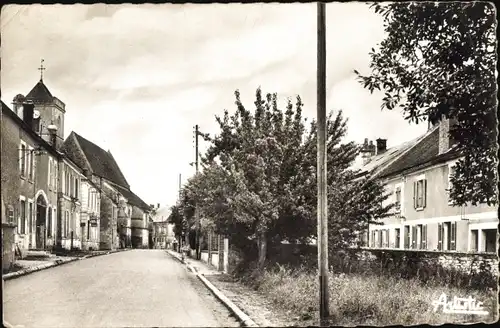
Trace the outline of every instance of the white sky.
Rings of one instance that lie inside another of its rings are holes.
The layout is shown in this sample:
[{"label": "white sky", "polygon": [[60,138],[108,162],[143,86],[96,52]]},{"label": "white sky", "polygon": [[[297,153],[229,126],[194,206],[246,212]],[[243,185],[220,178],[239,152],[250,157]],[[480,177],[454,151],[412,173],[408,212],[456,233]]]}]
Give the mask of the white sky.
[{"label": "white sky", "polygon": [[[177,198],[179,173],[184,181],[195,172],[189,164],[194,160],[193,126],[198,123],[203,132],[217,133],[214,115],[222,115],[224,108],[234,112],[234,90],[239,89],[247,109],[252,107],[256,88],[260,85],[264,93],[277,91],[281,100],[299,94],[305,104],[304,115],[312,119],[316,114],[316,4],[297,4],[102,5],[10,5],[1,7],[1,74],[2,100],[10,106],[14,96],[19,93],[26,95],[39,80],[40,58],[45,60],[44,82],[52,93],[66,104],[65,137],[73,130],[106,150],[110,149],[135,193],[148,203],[173,204]],[[327,110],[343,109],[349,120],[349,140],[361,142],[365,139],[387,138],[388,147],[413,138],[425,132],[427,126],[408,124],[399,111],[380,111],[382,93],[372,95],[355,80],[354,69],[367,74],[369,61],[368,51],[383,39],[384,33],[381,18],[373,13],[365,3],[327,3]],[[203,152],[207,146],[200,140],[200,148]]]}]

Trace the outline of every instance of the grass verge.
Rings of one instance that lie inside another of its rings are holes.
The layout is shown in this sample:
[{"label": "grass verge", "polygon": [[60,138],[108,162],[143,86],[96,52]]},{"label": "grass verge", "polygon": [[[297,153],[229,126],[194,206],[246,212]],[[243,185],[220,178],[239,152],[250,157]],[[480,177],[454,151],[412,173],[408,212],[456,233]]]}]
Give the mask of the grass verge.
[{"label": "grass verge", "polygon": [[[332,273],[329,278],[329,288],[331,324],[344,326],[359,325],[406,325],[455,323],[496,322],[498,314],[497,290],[477,290],[453,287],[449,285],[428,282],[424,283],[416,279],[400,279],[389,276],[380,275],[336,274]],[[308,325],[318,317],[318,290],[319,286],[317,274],[304,268],[292,269],[277,265],[272,269],[268,269],[259,274],[253,274],[242,279],[245,283],[250,284],[261,293],[265,295],[276,305],[298,316]],[[434,312],[433,301],[437,301],[444,292],[450,302],[455,296],[466,298],[470,296],[479,301],[483,302],[483,308],[490,313],[486,316],[457,314],[444,314],[441,308]]]}]

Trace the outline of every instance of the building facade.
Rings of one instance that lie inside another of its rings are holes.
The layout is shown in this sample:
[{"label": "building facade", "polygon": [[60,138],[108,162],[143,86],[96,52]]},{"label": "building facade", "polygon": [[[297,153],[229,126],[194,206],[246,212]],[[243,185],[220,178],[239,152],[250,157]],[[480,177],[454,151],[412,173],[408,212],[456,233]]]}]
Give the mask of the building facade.
[{"label": "building facade", "polygon": [[21,255],[32,249],[113,249],[132,246],[132,231],[135,231],[137,247],[147,247],[149,236],[148,223],[149,207],[132,191],[111,153],[104,150],[73,132],[64,141],[64,131],[66,107],[64,103],[52,95],[41,79],[26,96],[20,94],[13,98],[13,110],[2,102],[1,151],[2,166],[1,175],[2,182],[1,186],[2,200],[6,210],[2,220],[2,227],[13,226],[15,247]]},{"label": "building facade", "polygon": [[377,178],[384,182],[387,191],[392,195],[386,202],[396,204],[394,215],[383,219],[381,225],[371,225],[369,229],[369,247],[376,248],[387,248],[442,251],[451,252],[496,252],[497,246],[498,208],[484,204],[461,206],[454,206],[449,196],[449,191],[451,187],[450,177],[453,171],[455,163],[459,160],[461,155],[454,150],[453,143],[448,134],[450,121],[443,119],[440,123],[430,127],[429,131],[403,154],[388,165],[378,173]]},{"label": "building facade", "polygon": [[[168,219],[170,214],[170,207],[164,207],[160,208],[160,204],[157,204],[157,206],[154,210],[154,213],[152,217],[153,225],[153,248],[162,249],[173,248],[175,243],[177,242],[175,236],[173,228],[174,224],[168,223]],[[152,204],[151,206],[153,209],[154,207]]]},{"label": "building facade", "polygon": [[130,186],[110,151],[106,151],[99,146],[74,132],[72,132],[64,142],[64,151],[72,160],[85,170],[91,181],[100,188],[102,193],[101,212],[101,246],[108,249],[133,247],[138,248],[147,248],[149,236],[148,224],[149,206],[139,197],[130,190]]}]

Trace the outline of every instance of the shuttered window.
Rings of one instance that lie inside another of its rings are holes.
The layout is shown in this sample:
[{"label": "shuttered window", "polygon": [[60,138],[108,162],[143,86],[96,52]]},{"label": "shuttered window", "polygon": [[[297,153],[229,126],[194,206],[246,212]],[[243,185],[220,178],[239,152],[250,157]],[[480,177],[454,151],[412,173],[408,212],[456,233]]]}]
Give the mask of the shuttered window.
[{"label": "shuttered window", "polygon": [[417,209],[422,209],[426,207],[427,184],[427,179],[420,179],[422,180],[415,181],[413,185],[414,193],[414,208]]},{"label": "shuttered window", "polygon": [[450,243],[450,250],[456,250],[456,242],[457,226],[456,222],[451,222],[450,227],[451,225],[450,234],[450,239],[449,237]]},{"label": "shuttered window", "polygon": [[405,226],[404,239],[404,247],[405,249],[409,249],[410,247],[410,226]]},{"label": "shuttered window", "polygon": [[422,225],[421,232],[422,232],[421,241],[421,249],[427,249],[427,225]]},{"label": "shuttered window", "polygon": [[443,250],[443,225],[442,223],[438,223],[438,250]]},{"label": "shuttered window", "polygon": [[397,228],[395,230],[395,248],[400,248],[400,230],[401,229]]}]

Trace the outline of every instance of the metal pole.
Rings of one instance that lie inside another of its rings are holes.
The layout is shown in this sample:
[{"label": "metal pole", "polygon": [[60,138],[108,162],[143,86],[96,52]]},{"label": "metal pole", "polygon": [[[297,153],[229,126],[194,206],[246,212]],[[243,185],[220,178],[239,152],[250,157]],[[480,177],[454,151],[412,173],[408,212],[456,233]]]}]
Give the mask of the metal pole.
[{"label": "metal pole", "polygon": [[327,212],[327,164],[326,143],[327,139],[326,104],[326,37],[325,14],[325,4],[318,1],[317,8],[317,109],[317,137],[318,141],[317,166],[318,198],[318,206],[317,210],[318,222],[318,253],[319,283],[320,291],[319,295],[320,313],[320,325],[323,326],[327,325],[326,320],[329,316],[328,274],[328,247]]}]

